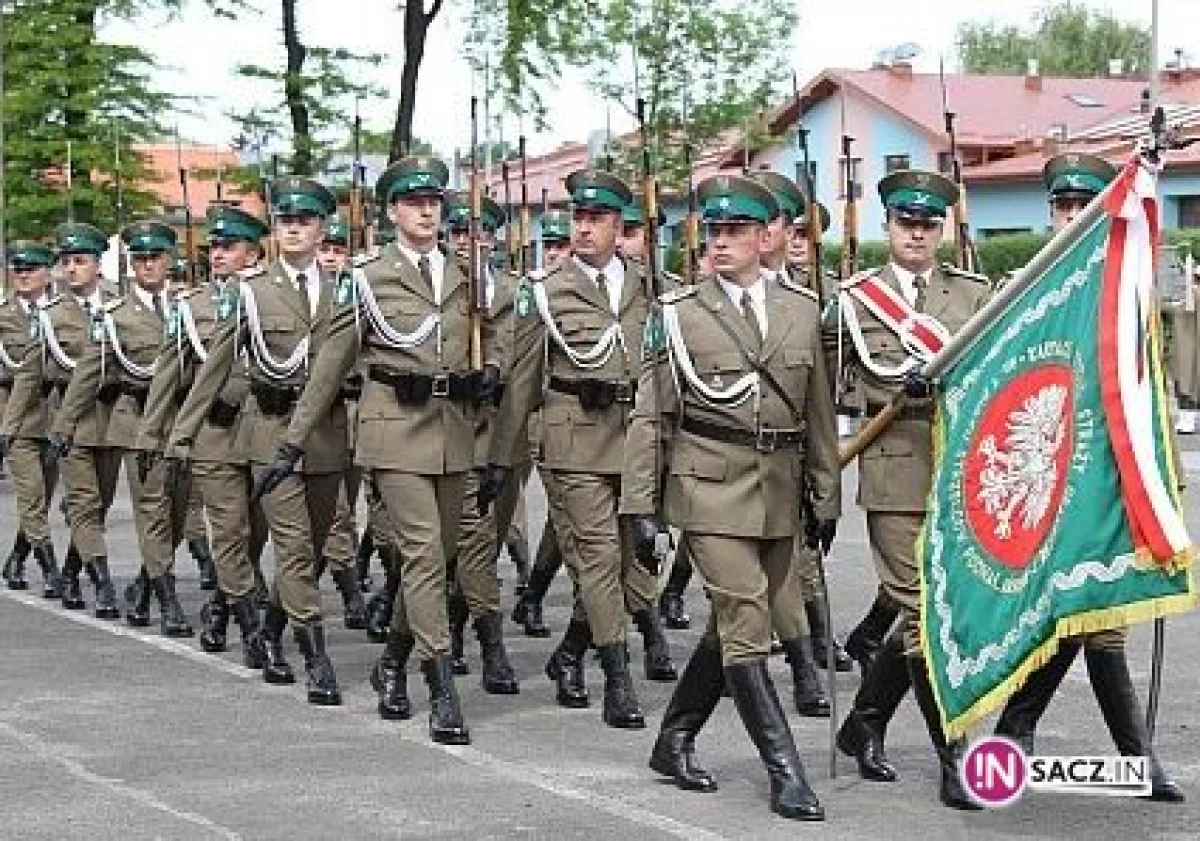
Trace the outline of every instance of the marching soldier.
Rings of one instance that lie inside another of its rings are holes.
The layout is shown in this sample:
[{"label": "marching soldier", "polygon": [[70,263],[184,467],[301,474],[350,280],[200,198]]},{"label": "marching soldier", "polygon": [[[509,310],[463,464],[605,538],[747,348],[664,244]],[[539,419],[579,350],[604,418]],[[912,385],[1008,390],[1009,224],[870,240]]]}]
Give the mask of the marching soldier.
[{"label": "marching soldier", "polygon": [[[187,463],[193,484],[211,521],[217,586],[210,601],[201,610],[200,648],[210,653],[226,651],[228,621],[231,614],[241,631],[243,660],[247,668],[260,669],[263,664],[258,615],[252,597],[255,586],[254,564],[266,543],[266,525],[259,504],[249,504],[250,471],[236,448],[239,419],[250,388],[242,365],[235,366],[201,423]],[[173,428],[176,407],[184,402],[199,367],[207,357],[222,306],[229,307],[237,273],[258,262],[260,241],[269,230],[257,217],[231,206],[216,203],[208,210],[206,227],[213,283],[199,289],[180,291],[173,302],[165,337],[147,399],[137,445],[147,466],[161,455]],[[168,473],[181,471],[184,463],[173,455],[167,462]]]},{"label": "marching soldier", "polygon": [[[176,241],[175,231],[160,222],[143,222],[128,226],[120,236],[131,256],[135,282],[124,296],[110,301],[92,314],[91,337],[66,389],[54,423],[54,436],[69,447],[83,419],[103,400],[107,391],[115,394],[105,437],[105,444],[122,452],[143,565],[139,576],[159,600],[161,614],[161,629],[164,636],[182,637],[194,634],[177,598],[173,571],[174,551],[180,541],[188,496],[186,482],[168,489],[163,466],[143,476],[136,463],[136,437],[162,338],[169,301],[167,282]],[[91,557],[91,562],[102,582],[108,579],[106,558]]]},{"label": "marching soldier", "polygon": [[[879,580],[890,601],[900,608],[901,627],[889,637],[867,671],[853,705],[838,734],[838,748],[857,759],[860,775],[869,780],[894,781],[897,775],[884,750],[884,733],[888,722],[911,684],[940,762],[940,797],[945,806],[962,809],[979,808],[963,789],[957,768],[961,745],[947,742],[918,642],[919,578],[915,547],[924,518],[933,465],[932,440],[933,405],[927,381],[909,375],[920,363],[904,348],[913,344],[910,325],[918,320],[944,337],[953,334],[988,300],[988,280],[935,262],[947,210],[958,200],[958,188],[936,173],[906,170],[890,174],[879,182],[878,190],[885,207],[890,262],[881,269],[864,272],[842,283],[842,298],[854,311],[839,313],[856,338],[848,344],[849,362],[864,391],[869,415],[877,414],[900,388],[908,395],[895,420],[860,456],[859,505],[866,511],[868,532]],[[885,299],[892,304],[877,311],[900,311],[904,316],[886,320],[851,297],[850,289],[869,299]]]},{"label": "marching soldier", "polygon": [[612,727],[637,729],[646,726],[627,665],[626,610],[631,613],[646,642],[645,668],[649,679],[675,680],[657,609],[657,580],[644,570],[634,571],[632,536],[617,515],[621,483],[621,457],[640,364],[636,343],[644,330],[649,307],[641,266],[616,254],[622,209],[632,201],[631,191],[621,180],[603,171],[579,170],[566,179],[573,206],[573,258],[523,286],[518,301],[513,373],[500,406],[481,498],[494,499],[510,476],[517,445],[533,408],[542,406],[542,456],[540,472],[567,565],[577,584],[585,619],[576,614],[546,670],[559,685],[560,705],[587,706],[581,661],[590,642],[596,644],[606,677],[602,719]]},{"label": "marching soldier", "polygon": [[[108,246],[107,236],[92,226],[80,223],[59,225],[55,237],[60,265],[65,273],[67,290],[36,309],[31,326],[38,340],[31,344],[15,380],[6,409],[3,429],[10,432],[17,427],[18,419],[31,415],[37,403],[56,395],[61,398],[91,341],[93,313],[100,313],[110,298],[101,288],[100,258]],[[101,618],[120,618],[106,561],[105,520],[115,492],[121,461],[121,451],[108,446],[106,438],[109,415],[118,393],[107,387],[99,400],[84,408],[75,420],[71,441],[52,433],[46,451],[47,461],[57,465],[64,488],[65,509],[73,540],[62,567],[62,603],[67,609],[82,609],[85,605],[78,580],[86,557],[96,590],[96,615]],[[53,549],[49,542],[41,547],[42,557],[52,561]]]},{"label": "marching soldier", "polygon": [[[772,278],[760,266],[760,250],[767,238],[767,224],[780,213],[775,197],[760,183],[738,176],[718,176],[701,183],[698,193],[717,275],[663,297],[663,323],[647,333],[646,345],[656,364],[643,366],[625,458],[622,514],[633,515],[639,558],[651,558],[656,535],[665,529],[656,512],[683,531],[694,563],[706,582],[712,602],[709,626],[693,654],[669,704],[649,764],[687,790],[715,791],[714,779],[693,761],[694,740],[728,685],[743,723],[769,772],[772,811],[791,819],[822,820],[825,814],[806,778],[786,717],[767,671],[773,617],[780,613],[776,603],[791,596],[793,545],[801,530],[801,494],[809,492],[815,517],[806,524],[815,539],[827,546],[833,538],[840,509],[840,477],[832,400],[821,350],[820,312],[816,295],[785,276]],[[676,430],[665,463],[666,485],[659,501],[659,448],[665,428]]]},{"label": "marching soldier", "polygon": [[[306,178],[278,179],[272,192],[274,230],[281,257],[271,264],[241,271],[218,306],[216,332],[171,434],[167,449],[176,454],[189,454],[222,389],[245,352],[251,393],[242,406],[237,445],[255,468],[271,464],[311,369],[320,334],[316,327],[332,303],[333,284],[316,265],[316,251],[324,234],[326,219],[336,210],[336,199],[326,187]],[[293,684],[295,676],[283,653],[282,634],[290,620],[305,663],[308,701],[317,705],[340,705],[342,696],[327,650],[316,576],[319,557],[350,557],[352,550],[344,478],[347,461],[346,417],[340,378],[325,413],[311,425],[304,460],[262,503],[274,549],[275,574],[263,621],[263,679],[270,684]]]},{"label": "marching soldier", "polygon": [[332,276],[349,267],[350,257],[350,229],[346,220],[339,215],[335,215],[328,220],[322,240],[318,247],[317,254],[317,262],[321,269]]},{"label": "marching soldier", "polygon": [[[42,453],[47,444],[51,400],[40,399],[26,403],[28,413],[11,417],[11,425],[5,425],[0,444],[0,453],[8,456],[18,513],[19,528],[3,576],[9,589],[23,590],[28,588],[24,570],[26,560],[32,550],[42,573],[44,598],[61,598],[61,582],[46,512],[57,480],[57,471],[43,464]],[[16,241],[6,249],[15,292],[0,302],[0,362],[5,380],[0,389],[6,404],[16,373],[22,368],[31,348],[37,349],[31,330],[38,308],[44,306],[50,281],[50,268],[56,260],[50,246],[38,242]]]},{"label": "marching soldier", "polygon": [[[1114,742],[1122,755],[1147,757],[1152,785],[1151,801],[1182,802],[1185,796],[1159,763],[1130,677],[1126,655],[1127,628],[1115,628],[1061,640],[1057,651],[1009,700],[996,726],[996,733],[1016,740],[1028,754],[1033,752],[1037,724],[1082,647],[1084,652],[1090,684]],[[1052,229],[1057,232],[1066,227],[1106,186],[1117,174],[1116,168],[1103,159],[1089,154],[1065,153],[1049,158],[1043,169],[1043,179],[1049,195]]]}]

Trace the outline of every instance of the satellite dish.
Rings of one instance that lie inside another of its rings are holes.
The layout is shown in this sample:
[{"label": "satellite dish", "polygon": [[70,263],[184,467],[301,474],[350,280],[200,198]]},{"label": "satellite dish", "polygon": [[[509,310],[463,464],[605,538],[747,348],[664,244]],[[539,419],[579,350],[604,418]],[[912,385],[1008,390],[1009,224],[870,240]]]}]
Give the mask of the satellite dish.
[{"label": "satellite dish", "polygon": [[920,46],[914,42],[906,42],[895,47],[890,50],[892,61],[905,61],[910,60],[918,56],[922,51]]}]

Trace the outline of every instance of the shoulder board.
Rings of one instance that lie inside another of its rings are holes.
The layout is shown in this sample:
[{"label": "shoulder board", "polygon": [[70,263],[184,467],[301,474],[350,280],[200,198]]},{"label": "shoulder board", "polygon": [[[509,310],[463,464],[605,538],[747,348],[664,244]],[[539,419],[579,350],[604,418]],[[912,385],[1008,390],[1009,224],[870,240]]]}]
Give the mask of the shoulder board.
[{"label": "shoulder board", "polygon": [[378,247],[374,247],[369,250],[355,256],[353,260],[353,265],[360,268],[377,261],[382,257],[382,250]]},{"label": "shoulder board", "polygon": [[102,307],[104,311],[110,313],[115,311],[125,304],[125,298],[119,298],[117,299],[111,300],[104,302],[103,307]]},{"label": "shoulder board", "polygon": [[797,283],[789,277],[785,276],[779,278],[778,282],[781,287],[795,293],[803,295],[815,301],[819,300],[817,293],[813,290],[809,288]]},{"label": "shoulder board", "polygon": [[202,291],[209,291],[204,287],[195,287],[191,288],[178,290],[175,294],[175,298],[178,300],[184,300]]},{"label": "shoulder board", "polygon": [[673,304],[697,294],[697,286],[681,286],[680,287],[664,293],[659,296],[659,302],[662,304]]},{"label": "shoulder board", "polygon": [[260,263],[260,264],[241,270],[236,273],[236,277],[243,280],[248,280],[252,278],[264,275],[266,273],[266,269],[264,265]]},{"label": "shoulder board", "polygon": [[992,281],[987,276],[977,273],[967,271],[959,268],[953,264],[943,263],[940,267],[944,274],[955,277],[959,277],[971,280],[975,282],[990,285]]},{"label": "shoulder board", "polygon": [[43,309],[48,309],[58,304],[64,300],[64,296],[60,294],[50,298],[39,306]]},{"label": "shoulder board", "polygon": [[863,270],[862,271],[843,281],[839,285],[839,289],[849,289],[857,285],[867,278],[876,276],[882,271],[882,267]]},{"label": "shoulder board", "polygon": [[534,282],[542,282],[551,277],[561,272],[563,264],[547,269],[545,268],[533,270],[527,274],[527,280]]}]

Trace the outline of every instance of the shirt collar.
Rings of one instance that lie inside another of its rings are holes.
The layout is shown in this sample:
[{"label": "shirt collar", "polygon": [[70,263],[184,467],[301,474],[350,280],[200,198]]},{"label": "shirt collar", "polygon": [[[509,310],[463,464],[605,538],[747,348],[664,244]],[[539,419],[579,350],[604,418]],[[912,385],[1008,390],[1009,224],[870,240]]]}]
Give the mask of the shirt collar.
[{"label": "shirt collar", "polygon": [[624,280],[624,264],[615,253],[608,263],[601,270],[594,267],[582,260],[577,256],[572,257],[576,264],[587,277],[594,282],[602,270],[607,280],[611,281]]},{"label": "shirt collar", "polygon": [[[134,293],[144,306],[149,309],[155,310],[154,294],[145,289],[136,283],[132,283],[132,288]],[[159,296],[165,294],[160,291]],[[162,301],[165,305],[165,296]]]},{"label": "shirt collar", "polygon": [[442,265],[443,255],[440,249],[435,246],[428,251],[423,253],[415,250],[399,239],[395,241],[396,249],[415,267],[418,266],[419,261],[422,256],[428,257],[432,269]]},{"label": "shirt collar", "polygon": [[304,273],[307,283],[311,284],[317,281],[320,277],[320,270],[314,258],[307,266],[301,269],[294,268],[291,264],[284,260],[279,261],[282,266],[290,281],[295,285],[299,274]]},{"label": "shirt collar", "polygon": [[766,287],[766,279],[768,275],[773,277],[774,273],[769,270],[762,269],[752,286],[744,288],[740,285],[729,281],[718,274],[717,279],[724,292],[734,304],[740,307],[744,291],[749,291],[751,302],[757,307],[765,307]]}]

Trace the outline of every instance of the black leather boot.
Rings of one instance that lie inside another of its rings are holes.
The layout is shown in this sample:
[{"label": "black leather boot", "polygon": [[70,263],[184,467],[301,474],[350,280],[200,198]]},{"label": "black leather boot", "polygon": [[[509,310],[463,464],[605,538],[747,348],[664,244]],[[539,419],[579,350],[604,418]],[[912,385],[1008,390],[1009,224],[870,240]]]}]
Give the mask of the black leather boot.
[{"label": "black leather boot", "polygon": [[941,802],[948,807],[969,811],[983,808],[973,800],[962,785],[959,768],[963,753],[963,743],[959,741],[952,743],[948,742],[943,731],[932,685],[923,659],[909,656],[908,663],[913,692],[923,717],[940,765],[940,783],[939,792]]},{"label": "black leather boot", "polygon": [[470,667],[465,655],[465,644],[464,635],[466,626],[469,619],[469,610],[464,594],[455,583],[451,588],[447,601],[451,652],[454,675],[463,676],[470,674]]},{"label": "black leather boot", "polygon": [[692,575],[693,569],[684,543],[676,552],[671,572],[659,600],[659,606],[663,623],[667,629],[681,630],[690,628],[690,617],[685,610],[684,593]]},{"label": "black leather boot", "polygon": [[260,567],[256,561],[253,569],[254,585],[252,592],[252,598],[256,606],[260,610],[265,610],[269,602],[269,588]]},{"label": "black leather boot", "polygon": [[828,718],[830,714],[830,701],[821,683],[819,674],[812,658],[809,638],[798,637],[790,640],[782,640],[786,660],[790,666],[793,678],[795,707],[799,715],[806,717]]},{"label": "black leather boot", "polygon": [[343,623],[345,628],[351,630],[365,630],[368,626],[367,607],[360,592],[354,569],[344,568],[332,572],[331,576],[342,598],[343,604]]},{"label": "black leather boot", "polygon": [[1035,747],[1035,734],[1037,725],[1080,650],[1080,642],[1074,639],[1060,640],[1058,651],[1044,664],[1029,676],[1024,685],[1009,698],[995,727],[995,734],[1009,738],[1018,743],[1027,755],[1033,754]]},{"label": "black leather boot", "polygon": [[569,624],[563,639],[546,664],[545,671],[548,677],[557,684],[556,700],[561,707],[576,709],[588,707],[590,702],[586,684],[584,668],[584,658],[591,641],[590,627],[586,621],[572,620]]},{"label": "black leather boot", "polygon": [[25,565],[32,548],[24,532],[19,530],[16,535],[12,549],[4,565],[3,575],[7,588],[13,590],[28,590],[28,582],[25,576]]},{"label": "black leather boot", "polygon": [[513,608],[511,620],[523,627],[524,634],[529,637],[542,638],[550,637],[550,628],[546,626],[543,620],[542,603],[558,571],[560,564],[554,563],[543,564],[539,556],[539,562],[533,565],[524,591]]},{"label": "black leather boot", "polygon": [[846,638],[845,649],[846,654],[858,663],[861,674],[865,677],[898,615],[898,609],[881,593],[876,596],[867,614]]},{"label": "black leather boot", "polygon": [[285,659],[282,642],[283,631],[288,621],[288,616],[281,606],[268,602],[264,615],[262,634],[264,659],[263,668],[263,680],[269,684],[282,685],[295,683],[295,675],[293,669]]},{"label": "black leather boot", "polygon": [[[828,670],[828,648],[830,631],[825,624],[825,611],[824,596],[819,595],[805,601],[805,610],[811,634],[811,643],[814,662],[819,668]],[[850,672],[853,667],[853,662],[835,636],[833,640],[833,655],[837,672]]]},{"label": "black leather boot", "polygon": [[1085,647],[1085,659],[1092,688],[1115,745],[1123,756],[1146,756],[1150,774],[1152,790],[1148,800],[1177,803],[1184,802],[1185,796],[1178,786],[1167,774],[1159,762],[1146,726],[1145,718],[1140,710],[1137,695],[1131,681],[1124,649],[1102,649]]},{"label": "black leather boot", "polygon": [[217,589],[217,577],[215,565],[209,544],[206,539],[189,540],[187,544],[190,553],[195,560],[199,571],[199,586],[201,590],[208,591]]},{"label": "black leather boot", "polygon": [[509,660],[503,639],[503,616],[497,611],[491,611],[475,619],[474,626],[481,648],[482,666],[482,686],[488,694],[510,695],[519,694],[519,684]]},{"label": "black leather boot", "polygon": [[789,819],[816,821],[824,820],[824,810],[807,782],[799,755],[783,709],[770,679],[765,660],[731,664],[725,667],[725,676],[742,722],[756,747],[769,775],[771,791],[770,806],[773,812]]},{"label": "black leather boot", "polygon": [[307,678],[307,697],[310,704],[325,706],[339,706],[343,702],[332,663],[326,652],[325,638],[323,626],[319,621],[305,625],[295,625],[294,630],[294,638],[304,659]]},{"label": "black leather boot", "polygon": [[227,597],[224,592],[218,589],[213,594],[211,598],[202,606],[200,615],[201,621],[201,631],[199,637],[200,646],[206,653],[217,653],[224,652],[227,647],[227,635],[230,616]]},{"label": "black leather boot", "polygon": [[413,636],[393,631],[389,634],[385,651],[372,670],[371,685],[379,696],[378,711],[381,718],[385,720],[406,720],[412,717],[412,708],[407,689],[406,669],[408,660],[415,642]]},{"label": "black leather boot", "polygon": [[529,579],[531,564],[528,546],[524,541],[508,540],[504,543],[509,557],[516,568],[517,576],[517,582],[513,592],[519,597],[525,590]]},{"label": "black leather boot", "polygon": [[380,643],[386,642],[394,608],[395,600],[401,584],[398,562],[390,550],[381,545],[379,549],[380,555],[384,558],[385,580],[383,588],[369,599],[368,608],[367,637],[371,642]]},{"label": "black leather boot", "polygon": [[95,594],[95,603],[94,614],[98,619],[115,620],[122,618],[117,603],[117,597],[106,558],[100,557],[92,560],[91,567],[94,576]]},{"label": "black leather boot", "polygon": [[150,607],[152,590],[148,576],[143,565],[135,579],[126,589],[124,594],[126,603],[126,623],[132,627],[147,627],[150,622]]},{"label": "black leather boot", "polygon": [[232,600],[230,607],[234,620],[240,629],[243,660],[244,666],[249,669],[262,669],[266,660],[258,611],[251,597]]},{"label": "black leather boot", "polygon": [[659,682],[674,682],[678,676],[676,668],[670,657],[668,644],[664,634],[657,608],[652,607],[633,613],[634,624],[643,637],[644,645],[644,669],[646,679]]},{"label": "black leather boot", "polygon": [[717,784],[709,773],[695,764],[694,755],[695,738],[703,727],[720,700],[724,683],[724,674],[718,642],[705,635],[700,641],[686,665],[662,718],[660,730],[649,760],[649,767],[656,772],[672,779],[680,789],[704,792],[717,791]]},{"label": "black leather boot", "polygon": [[161,633],[165,636],[172,637],[193,637],[194,631],[187,619],[179,602],[175,585],[175,579],[172,573],[166,572],[157,580],[152,582],[154,590],[159,600],[160,608]]},{"label": "black leather boot", "polygon": [[865,780],[877,782],[894,782],[897,778],[897,771],[887,758],[885,747],[886,728],[911,685],[901,634],[893,633],[873,661],[854,700],[853,706],[837,733],[836,744],[843,753],[856,759],[860,776]]},{"label": "black leather boot", "polygon": [[429,729],[431,738],[435,743],[461,745],[470,744],[470,734],[464,720],[454,683],[454,674],[450,656],[446,654],[441,654],[422,662],[422,668],[430,693],[430,708]]},{"label": "black leather boot", "polygon": [[61,599],[63,584],[62,577],[59,570],[54,547],[52,541],[48,541],[42,545],[34,547],[33,551],[37,563],[41,570],[43,579],[43,598],[50,599]]},{"label": "black leather boot", "polygon": [[86,606],[82,594],[79,576],[83,569],[83,562],[77,551],[72,547],[68,552],[63,565],[62,576],[63,582],[61,599],[64,608],[71,610],[83,610]]},{"label": "black leather boot", "polygon": [[646,723],[637,699],[628,664],[629,657],[627,645],[623,643],[611,643],[599,647],[600,662],[605,675],[603,707],[603,720],[609,726],[622,729],[643,729]]},{"label": "black leather boot", "polygon": [[371,593],[372,581],[370,573],[370,560],[375,551],[375,542],[373,529],[368,525],[361,537],[356,548],[354,570],[358,587],[362,593]]}]

